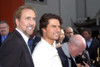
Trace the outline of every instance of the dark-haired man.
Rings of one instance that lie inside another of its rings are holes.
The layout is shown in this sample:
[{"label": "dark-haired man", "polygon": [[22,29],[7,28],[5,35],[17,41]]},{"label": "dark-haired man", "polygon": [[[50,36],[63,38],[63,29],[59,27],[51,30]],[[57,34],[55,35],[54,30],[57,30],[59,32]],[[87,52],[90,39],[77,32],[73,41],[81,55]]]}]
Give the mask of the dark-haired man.
[{"label": "dark-haired man", "polygon": [[[90,29],[85,29],[82,31],[82,34],[85,39],[87,45],[86,50],[88,50],[91,61],[95,61],[97,56],[97,48],[100,48],[100,44],[99,44],[99,41],[93,38],[92,38],[92,31]],[[93,62],[92,64],[94,64]],[[100,54],[100,53],[99,54]],[[100,56],[100,55],[99,55]]]},{"label": "dark-haired man", "polygon": [[33,52],[32,56],[34,63],[35,67],[62,67],[61,61],[59,57],[57,52],[56,47],[55,41],[58,39],[60,31],[60,27],[62,23],[62,19],[57,15],[49,13],[47,13],[43,15],[40,20],[40,29],[42,37],[40,42],[38,43]]},{"label": "dark-haired man", "polygon": [[22,6],[17,9],[14,15],[14,19],[15,29],[3,43],[0,49],[0,63],[1,67],[34,67],[30,51],[28,44],[28,40],[33,33],[34,30],[36,25],[36,12],[34,7],[25,5],[26,6]]},{"label": "dark-haired man", "polygon": [[74,35],[74,31],[73,31],[72,27],[66,27],[64,31],[65,35],[65,37],[63,41],[63,43],[64,43],[68,42],[70,37],[73,35]]}]

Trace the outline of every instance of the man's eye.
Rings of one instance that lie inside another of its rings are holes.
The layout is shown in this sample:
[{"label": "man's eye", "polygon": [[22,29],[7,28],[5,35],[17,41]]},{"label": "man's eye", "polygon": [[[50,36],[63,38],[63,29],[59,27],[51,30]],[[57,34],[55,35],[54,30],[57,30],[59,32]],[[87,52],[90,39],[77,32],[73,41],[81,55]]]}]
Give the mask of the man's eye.
[{"label": "man's eye", "polygon": [[53,25],[52,27],[57,27]]},{"label": "man's eye", "polygon": [[31,18],[27,17],[26,20],[29,20]]},{"label": "man's eye", "polygon": [[36,21],[36,18],[33,18],[34,21]]}]

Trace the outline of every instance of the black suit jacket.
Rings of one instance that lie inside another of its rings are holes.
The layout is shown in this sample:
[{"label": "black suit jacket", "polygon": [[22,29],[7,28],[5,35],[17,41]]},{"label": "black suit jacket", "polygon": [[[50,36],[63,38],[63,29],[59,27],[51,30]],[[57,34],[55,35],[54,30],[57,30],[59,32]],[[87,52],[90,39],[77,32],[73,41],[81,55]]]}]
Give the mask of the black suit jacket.
[{"label": "black suit jacket", "polygon": [[[91,44],[89,48],[87,47],[86,46],[86,50],[88,50],[90,58],[91,59],[95,60],[97,56],[97,48],[99,47],[100,49],[100,44],[98,40],[93,39],[93,42],[92,40]],[[100,53],[99,52],[99,54],[100,54]]]},{"label": "black suit jacket", "polygon": [[62,43],[65,43],[69,41],[68,37],[64,36],[66,37],[64,38]]},{"label": "black suit jacket", "polygon": [[73,59],[72,58],[71,56],[70,58],[66,56],[61,47],[59,47],[58,49],[57,47],[58,53],[59,54],[63,67],[69,67],[68,59],[72,60],[71,61],[71,63],[72,67],[77,67],[77,66]]},{"label": "black suit jacket", "polygon": [[0,47],[1,45],[1,34],[0,36]]},{"label": "black suit jacket", "polygon": [[3,67],[34,67],[32,60],[32,58],[28,48],[24,40],[21,35],[20,35],[18,31],[14,30],[14,32],[7,37],[7,38],[3,43],[0,48],[0,65]]}]

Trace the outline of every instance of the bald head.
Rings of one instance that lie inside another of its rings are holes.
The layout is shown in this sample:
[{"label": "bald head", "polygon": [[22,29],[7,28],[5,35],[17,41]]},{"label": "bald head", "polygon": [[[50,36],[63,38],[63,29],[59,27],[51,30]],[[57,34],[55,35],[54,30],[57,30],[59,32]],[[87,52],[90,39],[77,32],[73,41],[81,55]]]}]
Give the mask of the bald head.
[{"label": "bald head", "polygon": [[69,38],[74,34],[73,31],[74,30],[70,27],[66,27],[65,30],[65,36]]},{"label": "bald head", "polygon": [[71,37],[69,41],[69,48],[70,54],[74,57],[75,57],[82,54],[82,53],[85,49],[86,47],[86,43],[84,39],[81,35],[77,34],[72,36]]},{"label": "bald head", "polygon": [[69,42],[75,43],[76,46],[82,45],[80,46],[86,46],[86,44],[85,40],[81,35],[77,34],[72,36],[71,35]]}]

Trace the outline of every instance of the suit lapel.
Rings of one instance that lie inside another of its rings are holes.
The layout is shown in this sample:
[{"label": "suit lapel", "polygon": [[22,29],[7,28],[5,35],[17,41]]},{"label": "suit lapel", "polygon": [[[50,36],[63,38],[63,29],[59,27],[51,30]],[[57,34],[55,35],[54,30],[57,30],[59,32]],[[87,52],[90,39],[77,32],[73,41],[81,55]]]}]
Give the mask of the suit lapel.
[{"label": "suit lapel", "polygon": [[[19,32],[15,30],[16,35],[17,35],[20,40],[22,44],[21,44],[24,50],[24,52],[28,55],[26,56],[30,56],[27,58],[29,58],[31,62],[33,62],[30,50],[29,50],[28,46]],[[33,65],[33,67],[34,67],[34,66]]]},{"label": "suit lapel", "polygon": [[24,48],[26,52],[31,54],[27,44],[26,43],[20,33],[16,30],[14,32],[20,40],[21,41]]},{"label": "suit lapel", "polygon": [[77,67],[76,63],[74,59],[74,57],[73,59],[71,55],[70,54],[71,63],[72,67]]},{"label": "suit lapel", "polygon": [[68,47],[67,43],[64,43],[61,47],[65,55],[70,58],[69,50]]}]

